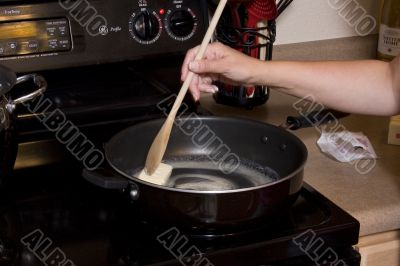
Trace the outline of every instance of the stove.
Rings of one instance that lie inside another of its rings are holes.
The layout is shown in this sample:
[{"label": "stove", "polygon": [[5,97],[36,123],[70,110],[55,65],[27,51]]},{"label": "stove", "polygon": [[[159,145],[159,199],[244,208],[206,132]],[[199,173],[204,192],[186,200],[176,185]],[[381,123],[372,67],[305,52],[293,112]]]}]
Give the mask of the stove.
[{"label": "stove", "polygon": [[164,227],[142,216],[134,203],[128,200],[129,196],[124,191],[103,189],[92,185],[81,177],[81,166],[77,163],[72,161],[67,164],[59,164],[32,169],[16,171],[11,183],[6,191],[1,191],[0,216],[0,265],[60,265],[297,265],[359,265],[361,256],[351,247],[358,242],[359,222],[316,191],[305,183],[298,199],[291,208],[257,226],[239,232],[210,235],[193,235],[189,232],[181,231],[179,227]]},{"label": "stove", "polygon": [[[297,200],[292,206],[252,227],[239,230],[198,234],[175,227],[168,227],[146,217],[129,195],[129,191],[97,187],[83,179],[82,174],[85,164],[80,155],[89,140],[92,149],[103,151],[103,146],[114,134],[127,127],[148,120],[165,116],[156,105],[172,95],[181,86],[178,77],[185,52],[200,42],[207,26],[208,18],[207,2],[203,0],[130,1],[126,0],[29,1],[0,0],[0,64],[7,66],[19,74],[37,72],[45,77],[49,88],[42,98],[30,105],[39,107],[34,110],[28,106],[19,107],[15,112],[19,146],[17,160],[12,175],[5,180],[0,188],[0,265],[66,265],[194,265],[199,266],[222,265],[337,265],[360,265],[360,255],[352,246],[358,242],[359,222],[305,183]],[[83,137],[73,153],[43,121],[43,117],[48,117],[55,112],[62,113],[72,128],[77,128]],[[185,102],[188,111],[205,115],[209,114],[188,97]],[[12,92],[14,98],[30,89],[20,87]],[[39,108],[43,99],[51,104],[46,108]]]}]

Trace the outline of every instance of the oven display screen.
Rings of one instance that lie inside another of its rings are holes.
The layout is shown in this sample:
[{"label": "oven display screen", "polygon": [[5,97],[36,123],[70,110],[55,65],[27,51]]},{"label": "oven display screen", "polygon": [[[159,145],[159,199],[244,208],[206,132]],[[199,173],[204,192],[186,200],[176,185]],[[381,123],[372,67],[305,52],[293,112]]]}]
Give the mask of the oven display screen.
[{"label": "oven display screen", "polygon": [[72,47],[68,20],[63,18],[64,19],[50,19],[44,20],[24,21],[0,23],[0,57],[20,55],[65,51],[71,50]]},{"label": "oven display screen", "polygon": [[37,23],[25,22],[20,22],[18,23],[8,23],[0,24],[0,40],[19,38],[24,37],[29,38],[33,38],[38,36],[38,29],[35,24]]}]

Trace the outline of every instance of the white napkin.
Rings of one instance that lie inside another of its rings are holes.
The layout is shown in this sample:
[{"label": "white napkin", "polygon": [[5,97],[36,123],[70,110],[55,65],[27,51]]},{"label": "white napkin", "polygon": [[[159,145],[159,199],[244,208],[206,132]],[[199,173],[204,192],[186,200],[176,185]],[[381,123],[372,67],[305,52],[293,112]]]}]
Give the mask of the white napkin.
[{"label": "white napkin", "polygon": [[366,159],[376,159],[377,156],[369,140],[363,133],[359,132],[351,132],[347,131],[337,132],[328,132],[322,131],[321,136],[317,142],[318,146],[320,147],[321,151],[332,156],[337,160],[341,162],[350,162],[355,160]]}]

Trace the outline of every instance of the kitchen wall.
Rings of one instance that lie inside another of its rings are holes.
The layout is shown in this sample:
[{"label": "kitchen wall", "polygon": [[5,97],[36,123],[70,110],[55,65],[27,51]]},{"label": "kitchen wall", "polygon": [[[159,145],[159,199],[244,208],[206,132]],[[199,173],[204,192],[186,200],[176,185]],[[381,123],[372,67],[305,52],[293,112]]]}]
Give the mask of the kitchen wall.
[{"label": "kitchen wall", "polygon": [[383,0],[295,0],[288,8],[277,20],[277,37],[276,44],[286,44],[331,39],[354,36],[374,34],[378,32],[380,8]]}]

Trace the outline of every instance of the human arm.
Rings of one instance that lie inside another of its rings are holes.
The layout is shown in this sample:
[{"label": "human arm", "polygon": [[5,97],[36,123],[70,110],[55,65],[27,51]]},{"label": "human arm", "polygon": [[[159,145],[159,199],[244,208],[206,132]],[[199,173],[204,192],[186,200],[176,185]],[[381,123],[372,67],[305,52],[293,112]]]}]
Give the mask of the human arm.
[{"label": "human arm", "polygon": [[201,91],[214,91],[210,81],[217,80],[230,84],[259,85],[267,85],[273,87],[282,92],[299,97],[311,95],[319,102],[325,106],[346,112],[379,115],[392,115],[400,113],[400,56],[389,63],[374,60],[352,61],[291,62],[277,61],[262,61],[246,56],[239,52],[221,44],[215,43],[208,46],[204,60],[200,60],[195,63],[191,63],[196,52],[196,48],[189,51],[182,66],[182,80],[187,74],[189,69],[197,74],[190,87],[193,96],[198,99]]}]

